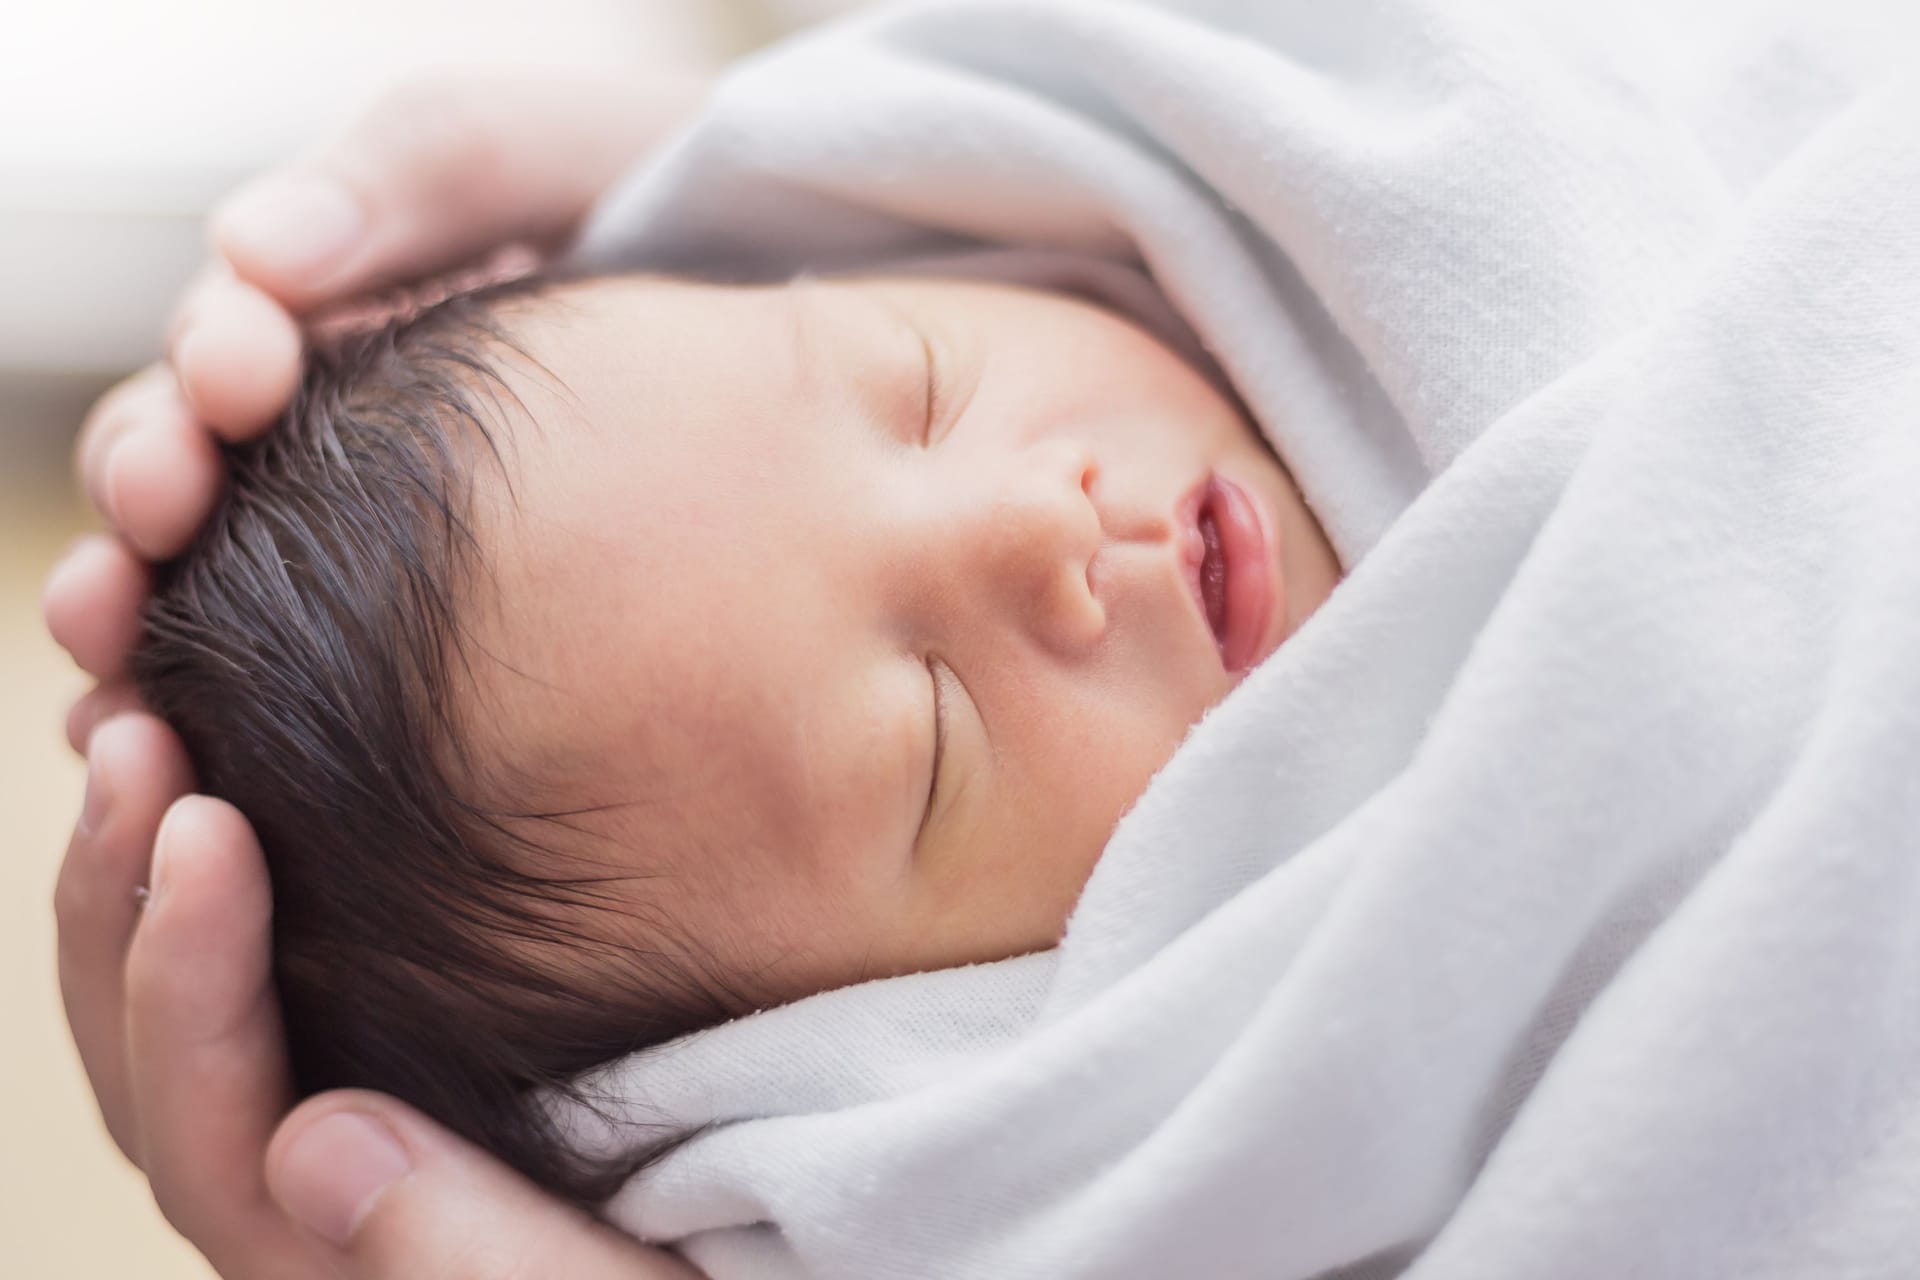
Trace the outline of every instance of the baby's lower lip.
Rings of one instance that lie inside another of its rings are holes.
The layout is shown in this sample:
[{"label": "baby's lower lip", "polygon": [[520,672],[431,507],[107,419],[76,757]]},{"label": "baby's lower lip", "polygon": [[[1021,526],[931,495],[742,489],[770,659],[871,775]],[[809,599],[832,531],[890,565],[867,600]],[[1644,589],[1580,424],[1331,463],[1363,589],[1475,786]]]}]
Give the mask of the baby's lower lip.
[{"label": "baby's lower lip", "polygon": [[1276,597],[1266,523],[1255,499],[1237,484],[1214,474],[1181,504],[1187,530],[1184,561],[1190,587],[1213,636],[1224,668],[1231,673],[1243,672],[1259,662],[1261,644],[1271,618]]}]

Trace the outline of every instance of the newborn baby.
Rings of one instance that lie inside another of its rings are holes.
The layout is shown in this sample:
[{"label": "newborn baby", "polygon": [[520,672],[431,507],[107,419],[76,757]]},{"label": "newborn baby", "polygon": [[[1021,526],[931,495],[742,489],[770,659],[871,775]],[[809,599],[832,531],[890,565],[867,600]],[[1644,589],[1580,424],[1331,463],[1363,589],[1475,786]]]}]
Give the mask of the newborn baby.
[{"label": "newborn baby", "polygon": [[161,581],[135,667],[147,699],[183,733],[208,791],[233,801],[258,827],[274,877],[277,970],[301,1087],[391,1091],[582,1203],[605,1197],[632,1169],[583,1165],[552,1132],[540,1097],[598,1065],[753,1010],[868,979],[1008,957],[1054,945],[1115,824],[1198,720],[1320,606],[1340,569],[1293,483],[1229,394],[1144,330],[1087,302],[1013,286],[900,276],[729,288],[648,276],[517,284],[460,296],[322,353],[284,424],[238,455],[221,514]]}]

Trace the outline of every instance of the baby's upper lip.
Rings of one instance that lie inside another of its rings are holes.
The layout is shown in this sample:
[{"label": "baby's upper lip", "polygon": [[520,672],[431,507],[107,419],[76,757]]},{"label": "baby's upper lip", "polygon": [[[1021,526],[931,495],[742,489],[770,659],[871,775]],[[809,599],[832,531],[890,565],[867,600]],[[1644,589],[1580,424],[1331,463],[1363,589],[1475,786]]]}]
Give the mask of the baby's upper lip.
[{"label": "baby's upper lip", "polygon": [[1220,642],[1222,660],[1230,671],[1241,672],[1249,669],[1257,662],[1280,596],[1271,517],[1264,512],[1256,493],[1225,476],[1216,474],[1209,488],[1206,511],[1217,538],[1223,578],[1224,612]]},{"label": "baby's upper lip", "polygon": [[1205,554],[1205,541],[1199,526],[1199,515],[1213,479],[1210,470],[1187,488],[1175,504],[1173,516],[1173,537],[1175,554],[1200,621],[1211,636],[1213,627],[1209,621],[1200,576]]},{"label": "baby's upper lip", "polygon": [[[1211,472],[1183,494],[1174,512],[1178,559],[1201,623],[1215,643],[1224,667],[1231,672],[1245,671],[1257,661],[1278,600],[1270,516],[1263,515],[1258,499],[1244,487],[1217,472]],[[1209,549],[1217,556],[1219,617],[1209,610],[1202,578]],[[1203,513],[1209,513],[1212,547],[1202,526]]]}]

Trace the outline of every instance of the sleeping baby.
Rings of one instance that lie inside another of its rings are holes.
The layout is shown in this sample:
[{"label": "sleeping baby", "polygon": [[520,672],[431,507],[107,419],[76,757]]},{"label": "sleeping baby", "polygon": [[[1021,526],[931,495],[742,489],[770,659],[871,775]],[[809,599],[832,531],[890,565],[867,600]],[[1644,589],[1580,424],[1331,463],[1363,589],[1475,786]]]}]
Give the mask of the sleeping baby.
[{"label": "sleeping baby", "polygon": [[329,347],[278,430],[240,452],[218,519],[159,583],[137,671],[213,790],[253,819],[272,868],[277,974],[301,1086],[386,1089],[716,1280],[1187,1276],[1465,1279],[1920,1275],[1920,948],[1920,662],[1920,332],[1920,134],[1905,36],[1832,21],[1831,6],[1613,5],[1598,24],[1525,2],[926,0],[765,52],[725,79],[698,121],[602,199],[557,276],[467,293]]},{"label": "sleeping baby", "polygon": [[1287,473],[1218,378],[1118,314],[1064,294],[1008,284],[899,275],[727,287],[655,275],[612,275],[494,285],[338,340],[314,358],[293,409],[262,442],[238,451],[221,511],[193,548],[165,571],[135,664],[146,698],[183,733],[207,791],[236,803],[260,832],[273,877],[278,978],[301,1087],[362,1086],[394,1093],[581,1203],[605,1199],[638,1164],[580,1159],[553,1128],[543,1099],[597,1067],[731,1018],[865,980],[1009,957],[1054,946],[1115,825],[1195,724],[1325,601],[1341,573],[1333,549]]}]

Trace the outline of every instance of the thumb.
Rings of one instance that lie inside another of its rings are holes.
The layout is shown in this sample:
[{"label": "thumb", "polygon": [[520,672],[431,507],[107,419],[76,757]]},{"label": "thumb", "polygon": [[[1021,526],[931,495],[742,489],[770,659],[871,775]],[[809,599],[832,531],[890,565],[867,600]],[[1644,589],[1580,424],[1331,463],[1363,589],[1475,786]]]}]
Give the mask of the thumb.
[{"label": "thumb", "polygon": [[294,311],[307,311],[384,286],[460,267],[511,241],[553,248],[571,234],[595,198],[697,103],[701,82],[691,76],[595,78],[476,78],[427,80],[387,95],[341,138],[298,165],[253,181],[230,197],[213,215],[214,244],[239,275]]},{"label": "thumb", "polygon": [[274,1198],[287,1214],[336,1250],[342,1275],[361,1280],[528,1280],[534,1276],[567,1276],[571,1280],[701,1280],[697,1270],[670,1253],[645,1246],[549,1195],[485,1154],[389,1097],[356,1091],[339,1091],[308,1100],[285,1120],[267,1152],[267,1180]]}]

